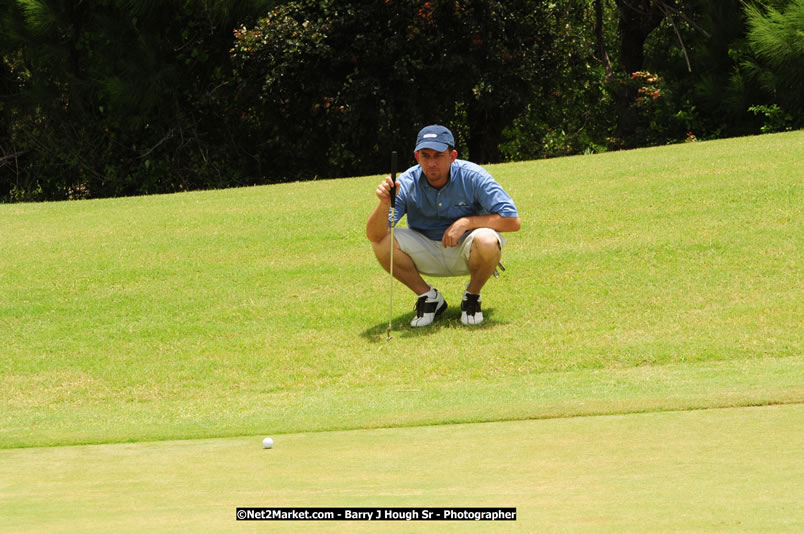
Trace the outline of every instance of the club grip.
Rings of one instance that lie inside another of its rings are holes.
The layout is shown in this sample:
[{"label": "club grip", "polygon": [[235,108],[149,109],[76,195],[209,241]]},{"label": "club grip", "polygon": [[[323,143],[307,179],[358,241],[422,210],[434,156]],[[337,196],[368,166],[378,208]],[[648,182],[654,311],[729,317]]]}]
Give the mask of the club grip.
[{"label": "club grip", "polygon": [[390,191],[391,206],[395,208],[396,188],[397,156],[397,151],[391,151],[391,176],[393,185]]}]

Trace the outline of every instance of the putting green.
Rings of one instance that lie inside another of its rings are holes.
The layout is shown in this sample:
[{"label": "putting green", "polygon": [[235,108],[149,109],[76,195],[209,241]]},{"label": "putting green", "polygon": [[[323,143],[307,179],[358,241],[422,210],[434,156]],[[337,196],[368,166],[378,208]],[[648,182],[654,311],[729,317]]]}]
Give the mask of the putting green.
[{"label": "putting green", "polygon": [[[274,450],[261,449],[262,435],[242,438],[0,450],[0,513],[4,530],[17,532],[148,531],[216,531],[381,532],[443,531],[698,532],[801,532],[804,528],[804,457],[800,451],[804,438],[804,404],[459,425],[277,435]],[[429,507],[472,506],[517,507],[519,517],[515,523],[425,522],[288,522],[267,524],[235,521],[235,507]]]}]

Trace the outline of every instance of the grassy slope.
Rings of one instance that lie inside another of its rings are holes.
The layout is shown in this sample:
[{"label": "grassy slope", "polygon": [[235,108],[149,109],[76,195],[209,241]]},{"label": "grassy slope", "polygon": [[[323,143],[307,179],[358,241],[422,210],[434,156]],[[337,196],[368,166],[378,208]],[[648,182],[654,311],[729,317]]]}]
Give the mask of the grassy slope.
[{"label": "grassy slope", "polygon": [[[363,237],[364,220],[373,205],[374,177],[142,198],[51,204],[0,206],[0,328],[4,339],[0,361],[0,447],[173,438],[355,427],[548,416],[615,411],[800,401],[804,399],[802,353],[802,185],[800,165],[804,155],[804,132],[491,167],[491,171],[515,198],[523,220],[523,231],[511,236],[503,258],[509,272],[483,291],[487,325],[471,332],[459,326],[457,305],[463,279],[436,281],[453,306],[442,324],[421,332],[406,328],[413,300],[397,283],[394,340],[386,344],[388,279],[377,266]],[[581,403],[588,398],[604,400],[591,412]]]}]

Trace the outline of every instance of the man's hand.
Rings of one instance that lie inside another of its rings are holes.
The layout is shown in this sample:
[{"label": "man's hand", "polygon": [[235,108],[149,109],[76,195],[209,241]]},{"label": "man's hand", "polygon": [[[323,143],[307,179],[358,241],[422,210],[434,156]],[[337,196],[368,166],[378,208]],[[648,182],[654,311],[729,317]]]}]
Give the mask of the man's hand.
[{"label": "man's hand", "polygon": [[390,191],[395,186],[390,176],[386,176],[385,180],[378,185],[376,191],[376,195],[382,204],[386,206],[391,206],[391,195]]},{"label": "man's hand", "polygon": [[464,234],[464,233],[470,229],[470,222],[468,218],[464,217],[457,220],[444,232],[442,239],[442,245],[445,247],[453,247],[457,246],[460,239]]},{"label": "man's hand", "polygon": [[388,217],[391,204],[391,196],[390,192],[393,185],[393,180],[389,176],[376,187],[375,193],[380,202],[371,214],[367,222],[366,233],[368,239],[374,243],[379,243],[390,231],[390,227]]}]

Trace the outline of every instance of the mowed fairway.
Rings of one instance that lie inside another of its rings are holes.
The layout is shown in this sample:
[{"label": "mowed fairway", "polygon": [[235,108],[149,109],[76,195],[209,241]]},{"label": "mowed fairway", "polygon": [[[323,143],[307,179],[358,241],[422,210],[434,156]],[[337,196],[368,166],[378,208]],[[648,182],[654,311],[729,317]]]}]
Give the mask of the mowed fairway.
[{"label": "mowed fairway", "polygon": [[[800,453],[804,437],[804,405],[762,407],[528,421],[280,435],[273,450],[261,450],[259,437],[50,448],[0,451],[1,511],[6,531],[57,532],[225,531],[280,532],[801,532],[804,527],[804,456]],[[517,522],[235,522],[235,508],[248,506],[283,507],[517,507]]]},{"label": "mowed fairway", "polygon": [[[151,197],[0,206],[0,531],[196,530],[429,530],[433,524],[249,524],[234,522],[235,506],[515,506],[520,512],[516,524],[440,524],[446,530],[800,532],[803,478],[801,458],[804,391],[804,216],[804,131],[489,167],[518,204],[523,229],[509,238],[502,258],[509,271],[483,289],[485,324],[473,330],[460,326],[459,300],[465,279],[435,280],[451,307],[433,328],[410,329],[414,298],[396,283],[393,339],[387,343],[388,275],[379,268],[363,235],[366,216],[374,206],[377,176]],[[278,440],[274,451],[260,449],[262,436]]]}]

